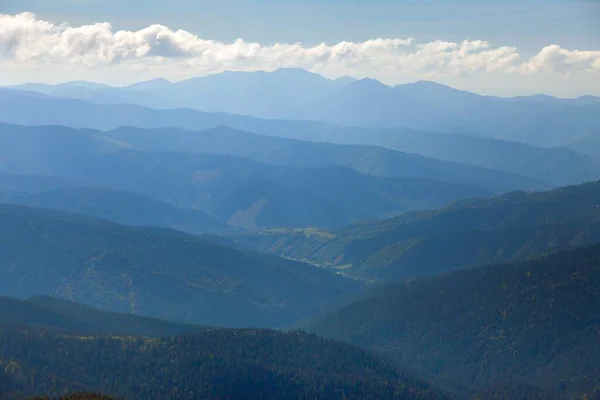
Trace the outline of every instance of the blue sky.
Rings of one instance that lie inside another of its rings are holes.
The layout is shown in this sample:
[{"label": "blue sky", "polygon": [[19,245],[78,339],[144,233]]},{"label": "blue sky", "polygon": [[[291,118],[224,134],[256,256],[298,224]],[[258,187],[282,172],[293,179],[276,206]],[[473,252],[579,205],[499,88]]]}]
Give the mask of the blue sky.
[{"label": "blue sky", "polygon": [[277,41],[315,43],[323,41],[334,42],[345,40],[359,41],[379,37],[400,37],[411,36],[423,40],[445,39],[458,41],[469,38],[482,38],[498,44],[510,43],[532,53],[550,42],[569,48],[600,49],[600,1],[568,0],[527,0],[521,1],[477,0],[372,0],[368,1],[350,0],[215,0],[2,0],[0,12],[12,14],[24,11],[31,11],[46,19],[57,21],[68,21],[73,24],[108,21],[118,29],[138,29],[153,23],[159,23],[192,31],[203,37],[226,41],[238,38],[265,43]]},{"label": "blue sky", "polygon": [[[528,0],[524,1],[474,0],[443,1],[375,0],[368,1],[350,0],[255,0],[251,1],[233,0],[206,1],[202,0],[0,0],[0,13],[14,15],[23,12],[32,12],[40,20],[57,24],[67,23],[74,27],[100,22],[110,22],[113,30],[137,31],[153,24],[165,25],[173,31],[186,30],[201,38],[227,42],[240,38],[247,42],[257,42],[264,45],[301,42],[308,47],[324,42],[334,44],[343,41],[361,42],[378,38],[414,38],[414,43],[423,44],[439,40],[459,43],[465,40],[486,41],[493,48],[508,46],[516,47],[523,63],[547,46],[558,45],[561,49],[600,52],[600,0]],[[493,92],[499,88],[486,83],[481,78],[466,81],[464,76],[454,77],[443,76],[440,81],[457,85],[477,81],[484,91]],[[581,75],[569,84],[580,92],[591,78],[597,86],[591,85],[591,92],[600,93],[600,81],[596,75]],[[560,88],[555,85],[547,91],[568,95],[570,89],[564,78]],[[160,71],[174,79],[185,76],[180,70]],[[586,54],[586,63],[594,65],[596,54]],[[380,75],[388,80],[395,80],[388,70]],[[82,77],[99,75],[86,70]],[[409,79],[417,79],[422,76],[415,72]],[[157,68],[153,73],[146,71],[149,77],[160,72]],[[524,91],[538,91],[536,85]],[[333,69],[316,66],[334,74]],[[521,87],[519,82],[507,84]],[[542,82],[540,74],[535,80]]]}]

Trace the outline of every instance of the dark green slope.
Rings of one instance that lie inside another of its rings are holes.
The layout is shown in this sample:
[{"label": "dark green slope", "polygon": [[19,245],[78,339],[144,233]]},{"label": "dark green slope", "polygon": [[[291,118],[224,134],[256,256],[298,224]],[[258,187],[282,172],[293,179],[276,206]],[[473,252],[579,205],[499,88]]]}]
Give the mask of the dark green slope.
[{"label": "dark green slope", "polygon": [[250,326],[269,327],[287,324],[318,311],[332,302],[359,289],[359,285],[347,279],[309,265],[220,246],[180,232],[157,228],[135,228],[57,211],[2,205],[0,209],[0,294],[16,297],[24,297],[46,294],[113,311],[132,313],[178,321],[220,326]]},{"label": "dark green slope", "polygon": [[588,395],[597,390],[597,378],[600,373],[600,342],[598,336],[600,325],[600,244],[558,252],[545,258],[513,264],[459,271],[443,276],[392,284],[372,291],[359,300],[315,319],[311,325],[313,331],[347,342],[379,350],[406,365],[460,383],[477,386],[495,385],[503,382],[528,383],[550,390],[555,394]]},{"label": "dark green slope", "polygon": [[[131,400],[162,399],[312,399],[316,398],[339,399],[450,399],[447,395],[419,380],[400,372],[394,364],[360,349],[300,332],[285,333],[250,329],[236,330],[212,330],[190,336],[158,339],[149,339],[130,337],[82,337],[46,332],[32,328],[15,328],[0,326],[0,363],[20,395],[50,395],[83,390],[106,393]],[[36,380],[26,378],[35,373]]]},{"label": "dark green slope", "polygon": [[546,192],[532,193],[516,192],[487,199],[460,201],[440,210],[409,213],[393,219],[368,221],[357,223],[339,231],[328,232],[288,230],[278,230],[246,233],[236,237],[238,243],[256,250],[344,269],[345,273],[368,279],[382,279],[389,280],[483,264],[521,260],[559,247],[588,244],[600,241],[600,181]]},{"label": "dark green slope", "polygon": [[[30,191],[5,191],[3,182],[0,178],[0,202],[61,210],[110,220],[128,225],[149,226],[157,226],[175,229],[194,234],[221,233],[232,233],[237,232],[235,228],[199,210],[181,209],[157,200],[127,192],[98,187],[70,187],[47,191],[43,191],[44,184],[41,177],[17,176],[12,175],[11,180],[24,182],[23,186],[29,186]],[[26,184],[33,180],[36,180],[37,188]],[[17,186],[16,183],[7,187]]]},{"label": "dark green slope", "polygon": [[169,336],[193,333],[205,329],[199,326],[177,324],[130,314],[120,314],[94,308],[69,301],[45,296],[39,296],[25,300],[21,300],[5,297],[0,297],[0,323],[15,325],[28,325],[44,327],[81,334],[103,334],[126,335],[155,336]]},{"label": "dark green slope", "polygon": [[79,392],[81,393],[76,393],[71,395],[67,395],[58,397],[53,397],[51,398],[47,396],[42,396],[29,399],[30,400],[117,400],[116,398],[102,395],[93,393]]}]

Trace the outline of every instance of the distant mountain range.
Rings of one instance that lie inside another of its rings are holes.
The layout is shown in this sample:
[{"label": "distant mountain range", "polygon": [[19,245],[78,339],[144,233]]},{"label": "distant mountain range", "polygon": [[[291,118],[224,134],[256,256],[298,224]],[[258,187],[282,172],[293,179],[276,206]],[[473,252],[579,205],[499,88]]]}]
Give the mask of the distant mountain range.
[{"label": "distant mountain range", "polygon": [[273,72],[227,72],[173,83],[159,79],[118,88],[84,82],[70,82],[58,85],[26,84],[12,88],[47,94],[59,98],[77,99],[102,104],[130,104],[160,109],[187,109],[270,118],[321,121],[348,126],[379,128],[404,128],[449,133],[466,134],[481,137],[512,140],[539,146],[557,146],[598,134],[597,129],[600,98],[586,95],[576,99],[560,99],[544,95],[507,98],[484,96],[458,90],[436,83],[424,81],[390,87],[372,79],[354,80],[349,78],[333,80],[299,69],[280,69]]},{"label": "distant mountain range", "polygon": [[323,97],[304,107],[289,117],[295,119],[320,121],[349,126],[380,128],[402,127],[437,132],[467,134],[472,136],[510,140],[545,147],[563,145],[575,139],[597,134],[597,116],[600,112],[600,101],[585,102],[562,100],[551,101],[519,100],[480,96],[429,82],[422,82],[394,87],[386,86],[376,80],[364,79],[350,84],[338,91]]},{"label": "distant mountain range", "polygon": [[138,83],[123,87],[114,87],[86,82],[69,82],[57,85],[37,84],[26,84],[13,87],[13,89],[33,91],[57,97],[77,99],[103,104],[133,104],[160,109],[190,108],[210,112],[221,112],[270,118],[280,118],[293,112],[298,108],[322,96],[335,92],[354,80],[350,78],[331,80],[301,69],[279,69],[272,72],[226,72],[172,83],[162,78]]},{"label": "distant mountain range", "polygon": [[[0,89],[0,121],[23,125],[61,125],[67,127],[112,130],[125,126],[149,129],[180,128],[196,131],[227,126],[239,130],[270,136],[277,136],[295,140],[350,144],[373,145],[416,154],[524,175],[544,183],[557,186],[599,179],[600,170],[598,153],[593,150],[597,132],[595,122],[591,131],[576,135],[574,124],[561,128],[555,123],[552,128],[560,130],[561,139],[555,143],[549,136],[536,142],[538,147],[517,143],[521,138],[511,136],[512,141],[493,139],[478,134],[474,137],[465,134],[468,130],[457,130],[458,134],[452,133],[433,133],[400,128],[378,130],[366,128],[346,127],[319,122],[280,120],[268,120],[229,114],[212,114],[194,110],[158,110],[126,104],[95,104],[79,100],[55,98],[38,93],[4,89]],[[548,147],[554,144],[563,144],[572,149]],[[548,110],[549,115],[561,115],[558,111]],[[536,128],[532,126],[523,128],[532,133]],[[539,117],[540,122],[548,121],[548,117]],[[569,106],[568,110],[579,110],[579,106],[574,107]],[[513,105],[520,102],[515,100],[506,104]],[[512,127],[505,132],[517,132]],[[505,120],[514,121],[508,115]],[[170,143],[167,139],[160,143]]]}]

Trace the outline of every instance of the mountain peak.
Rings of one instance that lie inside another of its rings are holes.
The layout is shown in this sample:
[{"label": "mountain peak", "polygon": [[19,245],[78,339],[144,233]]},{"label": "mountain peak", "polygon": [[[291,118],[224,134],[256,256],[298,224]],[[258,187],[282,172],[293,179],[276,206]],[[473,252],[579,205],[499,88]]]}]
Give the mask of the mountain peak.
[{"label": "mountain peak", "polygon": [[383,88],[387,89],[391,88],[390,87],[375,79],[371,78],[362,78],[364,79],[357,80],[348,84],[348,88],[352,87],[357,88],[383,89]]},{"label": "mountain peak", "polygon": [[149,80],[137,82],[133,84],[124,87],[130,89],[155,89],[167,87],[173,84],[172,82],[164,78],[157,78]]},{"label": "mountain peak", "polygon": [[109,88],[110,86],[105,84],[94,82],[84,81],[80,80],[78,81],[70,81],[62,83],[55,85],[57,87],[75,87],[92,89],[96,89]]}]

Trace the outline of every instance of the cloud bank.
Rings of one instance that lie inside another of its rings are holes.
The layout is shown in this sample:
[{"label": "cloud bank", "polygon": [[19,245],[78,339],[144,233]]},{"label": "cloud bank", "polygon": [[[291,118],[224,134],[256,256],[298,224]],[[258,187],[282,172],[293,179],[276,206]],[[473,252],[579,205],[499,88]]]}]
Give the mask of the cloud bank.
[{"label": "cloud bank", "polygon": [[322,43],[311,47],[300,43],[278,43],[271,45],[249,42],[239,39],[231,43],[203,39],[188,31],[171,29],[162,25],[153,25],[137,31],[115,30],[108,22],[79,26],[43,21],[30,12],[14,15],[0,14],[0,65],[10,71],[32,74],[36,71],[49,79],[59,79],[58,71],[102,71],[121,72],[123,77],[143,74],[179,79],[227,70],[270,70],[281,67],[298,67],[332,76],[350,75],[360,77],[369,76],[393,83],[406,80],[463,77],[490,74],[532,75],[545,73],[566,76],[573,74],[593,74],[600,77],[600,51],[568,50],[554,44],[545,47],[530,59],[523,59],[517,48],[512,46],[493,46],[484,40],[465,40],[461,42],[436,41],[427,43],[418,43],[412,38],[380,38],[359,42]]}]

